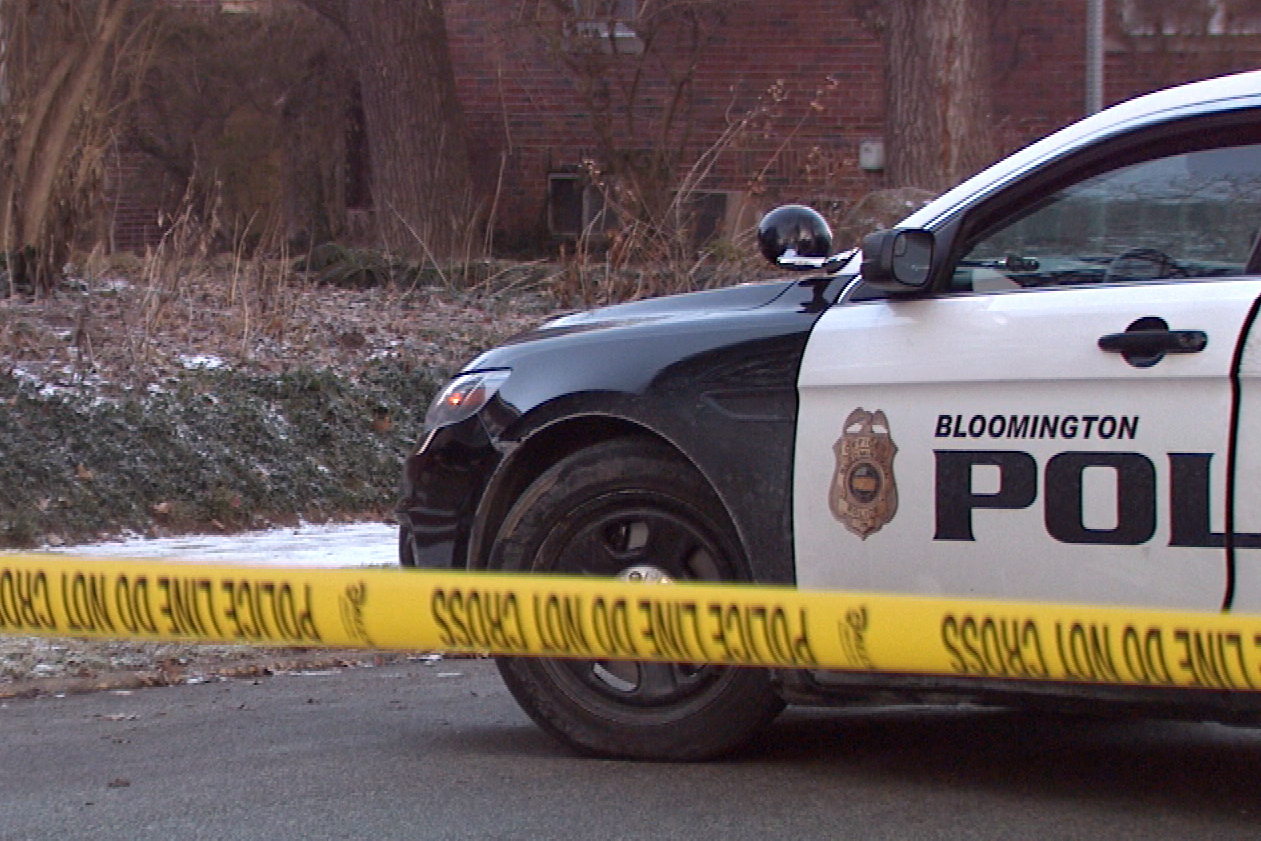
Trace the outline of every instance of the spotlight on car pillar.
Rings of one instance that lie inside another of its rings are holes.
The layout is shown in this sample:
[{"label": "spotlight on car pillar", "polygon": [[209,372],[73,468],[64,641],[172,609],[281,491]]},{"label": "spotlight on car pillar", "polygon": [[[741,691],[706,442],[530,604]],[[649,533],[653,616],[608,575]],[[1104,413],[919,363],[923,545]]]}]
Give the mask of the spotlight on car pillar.
[{"label": "spotlight on car pillar", "polygon": [[778,267],[799,270],[816,270],[822,267],[831,253],[832,245],[832,231],[821,214],[811,208],[800,205],[785,205],[770,211],[761,221],[758,228],[758,241],[761,252],[770,263]]}]

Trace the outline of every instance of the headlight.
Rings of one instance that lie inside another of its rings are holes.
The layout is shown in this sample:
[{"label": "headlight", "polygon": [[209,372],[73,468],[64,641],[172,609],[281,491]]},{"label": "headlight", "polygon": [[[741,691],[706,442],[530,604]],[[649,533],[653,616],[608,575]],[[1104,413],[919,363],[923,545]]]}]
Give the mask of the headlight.
[{"label": "headlight", "polygon": [[508,378],[511,370],[501,369],[457,375],[435,398],[426,413],[425,430],[431,430],[463,421],[484,407]]}]

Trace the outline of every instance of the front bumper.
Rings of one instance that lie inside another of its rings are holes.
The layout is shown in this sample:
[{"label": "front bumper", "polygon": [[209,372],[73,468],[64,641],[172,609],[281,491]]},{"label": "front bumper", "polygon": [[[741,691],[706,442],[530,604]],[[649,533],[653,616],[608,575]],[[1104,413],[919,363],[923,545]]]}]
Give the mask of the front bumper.
[{"label": "front bumper", "polygon": [[489,480],[500,460],[500,455],[492,443],[479,416],[475,415],[458,423],[433,430],[418,450],[405,463],[400,498],[395,510],[400,527],[400,562],[406,566],[441,569],[464,568],[475,513]]}]

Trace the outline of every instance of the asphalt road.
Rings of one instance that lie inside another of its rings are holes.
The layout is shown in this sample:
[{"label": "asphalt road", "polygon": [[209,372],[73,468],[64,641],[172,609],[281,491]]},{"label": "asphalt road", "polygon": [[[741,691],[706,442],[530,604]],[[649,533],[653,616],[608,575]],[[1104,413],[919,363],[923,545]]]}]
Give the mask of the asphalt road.
[{"label": "asphalt road", "polygon": [[689,765],[613,762],[577,758],[544,736],[517,710],[489,661],[451,660],[432,665],[410,664],[67,697],[11,700],[0,704],[0,839],[381,839],[794,838],[928,839],[1261,838],[1261,731],[1197,724],[1098,722],[980,710],[916,709],[867,711],[791,710],[747,753],[729,761]]}]

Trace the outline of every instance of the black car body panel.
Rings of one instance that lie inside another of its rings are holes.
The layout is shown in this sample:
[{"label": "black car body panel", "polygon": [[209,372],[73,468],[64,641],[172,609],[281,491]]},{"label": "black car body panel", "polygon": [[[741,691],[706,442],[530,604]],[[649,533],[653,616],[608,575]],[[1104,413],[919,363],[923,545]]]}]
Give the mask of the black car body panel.
[{"label": "black car body panel", "polygon": [[732,514],[756,581],[793,583],[791,489],[787,481],[766,481],[791,475],[797,405],[795,377],[811,326],[853,278],[837,276],[751,285],[625,304],[560,318],[477,357],[464,370],[511,369],[512,374],[482,411],[459,423],[434,430],[406,466],[399,513],[405,563],[432,568],[478,568],[484,564],[487,548],[514,498],[557,456],[606,437],[638,434],[666,440],[699,469]]}]

